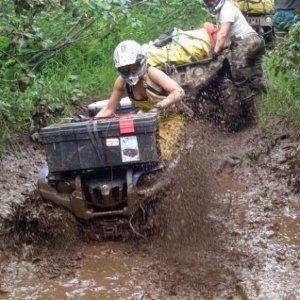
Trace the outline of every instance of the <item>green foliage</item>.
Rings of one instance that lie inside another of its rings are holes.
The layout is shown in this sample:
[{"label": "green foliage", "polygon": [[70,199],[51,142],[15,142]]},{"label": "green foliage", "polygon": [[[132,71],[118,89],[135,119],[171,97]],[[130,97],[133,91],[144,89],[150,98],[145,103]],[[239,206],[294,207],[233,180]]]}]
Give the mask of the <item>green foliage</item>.
[{"label": "green foliage", "polygon": [[257,147],[256,147],[252,149],[247,153],[247,156],[251,161],[256,160],[258,160],[261,155],[262,155],[263,151],[261,148]]},{"label": "green foliage", "polygon": [[[0,10],[2,13],[0,20],[0,58],[1,64],[0,75],[2,80],[16,83],[14,88],[24,90],[30,83],[30,78],[34,75],[34,71],[42,66],[45,61],[54,56],[59,52],[75,42],[89,38],[94,34],[96,30],[106,30],[115,24],[119,18],[124,18],[127,14],[129,1],[122,0],[118,1],[83,0],[79,1],[71,0],[67,1],[57,0],[46,1],[40,0],[16,0],[12,1],[4,1],[0,3]],[[94,25],[94,31],[90,29]],[[28,82],[23,82],[27,79]]]},{"label": "green foliage", "polygon": [[300,55],[300,23],[298,22],[291,30],[288,37],[285,42],[281,45],[279,49],[265,56],[263,64],[265,70],[267,70],[269,83],[267,93],[263,98],[261,117],[263,124],[267,124],[269,120],[273,118],[280,119],[293,126],[300,127]]},{"label": "green foliage", "polygon": [[108,0],[15,0],[0,2],[0,67],[0,139],[8,135],[10,131],[25,130],[31,132],[36,130],[36,123],[33,117],[35,109],[39,103],[47,103],[50,107],[50,120],[55,116],[69,114],[68,108],[73,102],[95,94],[107,95],[111,88],[116,74],[113,65],[112,56],[115,46],[121,41],[127,39],[134,39],[141,43],[147,42],[173,27],[187,29],[193,26],[197,27],[208,18],[198,1],[161,0],[151,1]]}]

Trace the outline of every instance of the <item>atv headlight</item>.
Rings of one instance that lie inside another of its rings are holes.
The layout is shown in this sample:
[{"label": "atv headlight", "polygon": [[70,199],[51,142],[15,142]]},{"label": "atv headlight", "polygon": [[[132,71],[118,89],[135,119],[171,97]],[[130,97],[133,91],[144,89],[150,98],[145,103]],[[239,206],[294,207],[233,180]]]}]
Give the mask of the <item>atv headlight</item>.
[{"label": "atv headlight", "polygon": [[265,23],[272,24],[272,18],[270,17],[266,17],[265,21],[267,22]]}]

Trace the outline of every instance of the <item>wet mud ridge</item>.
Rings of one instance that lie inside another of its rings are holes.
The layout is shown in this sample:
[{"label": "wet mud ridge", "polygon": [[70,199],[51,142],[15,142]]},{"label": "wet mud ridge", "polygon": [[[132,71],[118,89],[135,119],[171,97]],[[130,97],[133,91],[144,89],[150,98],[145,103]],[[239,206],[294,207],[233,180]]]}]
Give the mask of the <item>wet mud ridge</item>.
[{"label": "wet mud ridge", "polygon": [[187,129],[187,144],[192,145],[180,160],[173,172],[173,186],[156,208],[155,221],[159,226],[156,234],[145,240],[137,239],[121,242],[84,243],[79,234],[78,224],[71,214],[49,203],[44,203],[34,191],[38,170],[44,165],[44,156],[39,146],[26,141],[20,146],[21,151],[18,155],[6,153],[1,161],[0,188],[0,299],[50,299],[54,297],[62,299],[93,299],[97,297],[104,299],[198,299],[220,298],[229,299],[236,297],[240,299],[300,299],[299,281],[300,233],[300,139],[296,134],[288,133],[266,136],[256,127],[237,134],[230,134],[219,131],[211,124],[198,122]]},{"label": "wet mud ridge", "polygon": [[237,276],[239,280],[239,284],[247,298],[285,299],[292,298],[300,298],[300,275],[299,271],[300,245],[300,205],[299,182],[300,176],[299,159],[300,150],[299,135],[279,134],[267,137],[260,133],[254,133],[246,141],[246,152],[241,158],[233,173],[233,178],[240,181],[244,189],[242,193],[229,193],[229,197],[234,197],[230,211],[230,220],[227,225],[231,233],[237,240],[235,247],[240,250],[242,257],[241,264],[237,266]]},{"label": "wet mud ridge", "polygon": [[1,172],[0,177],[0,188],[1,192],[0,197],[1,208],[0,213],[0,217],[7,220],[13,212],[12,208],[14,204],[21,204],[30,193],[35,190],[35,187],[39,170],[45,163],[45,158],[43,154],[41,145],[33,144],[29,137],[20,141],[16,141],[16,147],[2,154],[0,161]]}]

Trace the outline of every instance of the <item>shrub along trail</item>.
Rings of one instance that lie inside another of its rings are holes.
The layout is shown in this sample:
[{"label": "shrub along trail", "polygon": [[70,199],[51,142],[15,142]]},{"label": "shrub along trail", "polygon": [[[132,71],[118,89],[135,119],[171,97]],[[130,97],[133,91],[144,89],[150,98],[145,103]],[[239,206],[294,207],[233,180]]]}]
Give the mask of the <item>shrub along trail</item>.
[{"label": "shrub along trail", "polygon": [[222,133],[211,124],[199,122],[189,126],[187,137],[191,149],[184,154],[174,172],[174,186],[163,201],[157,207],[156,216],[160,229],[158,234],[145,241],[86,243],[79,239],[77,225],[71,214],[48,203],[41,202],[34,190],[39,168],[46,163],[40,146],[24,139],[20,142],[20,151],[17,155],[7,152],[2,158],[0,180],[1,188],[0,205],[1,209],[0,256],[1,267],[0,288],[0,299],[34,299],[54,297],[61,299],[77,298],[92,299],[96,296],[102,299],[163,299],[171,296],[175,299],[220,297],[225,298],[237,297],[246,299],[300,297],[299,266],[300,251],[299,192],[300,188],[299,163],[300,155],[299,136],[289,131],[267,136],[255,127],[237,134]]}]

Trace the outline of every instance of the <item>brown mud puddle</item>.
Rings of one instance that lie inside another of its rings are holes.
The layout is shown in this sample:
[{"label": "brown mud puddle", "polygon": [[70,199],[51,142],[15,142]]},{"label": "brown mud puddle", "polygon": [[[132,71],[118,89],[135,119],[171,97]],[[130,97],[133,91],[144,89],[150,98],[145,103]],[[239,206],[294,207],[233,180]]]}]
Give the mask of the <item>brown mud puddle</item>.
[{"label": "brown mud puddle", "polygon": [[288,217],[282,217],[278,219],[276,224],[278,224],[278,238],[280,242],[284,244],[288,244],[296,246],[300,249],[300,216],[296,216],[292,217]]},{"label": "brown mud puddle", "polygon": [[142,274],[141,269],[146,267],[150,261],[149,257],[145,252],[141,255],[132,254],[130,249],[126,244],[119,242],[107,242],[101,243],[85,245],[82,248],[85,258],[81,267],[74,271],[74,275],[70,277],[60,277],[52,279],[38,278],[28,264],[26,269],[22,272],[13,272],[4,283],[8,292],[5,296],[0,294],[0,299],[140,299],[144,296],[143,285],[146,281],[145,274]]}]

